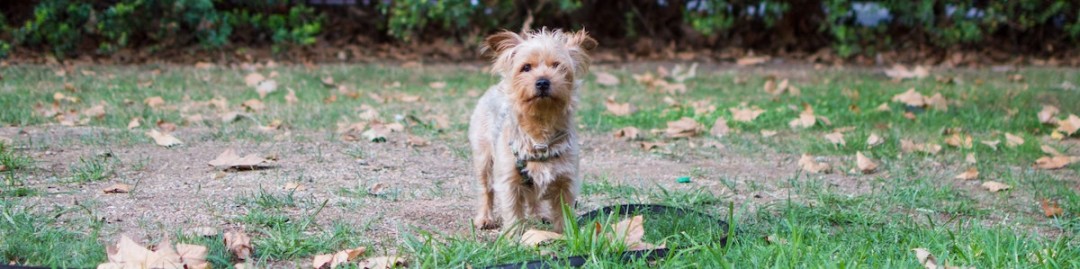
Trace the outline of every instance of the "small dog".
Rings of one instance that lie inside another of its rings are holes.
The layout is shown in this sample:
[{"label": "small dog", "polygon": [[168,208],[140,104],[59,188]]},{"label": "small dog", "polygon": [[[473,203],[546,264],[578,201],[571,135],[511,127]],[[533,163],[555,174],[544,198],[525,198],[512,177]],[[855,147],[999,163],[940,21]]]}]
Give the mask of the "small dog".
[{"label": "small dog", "polygon": [[[481,183],[480,204],[473,222],[476,227],[483,229],[497,228],[502,224],[504,229],[517,226],[526,216],[526,210],[532,215],[539,215],[550,222],[558,233],[563,230],[562,205],[573,205],[580,188],[578,136],[575,129],[574,116],[578,93],[590,63],[588,52],[597,46],[597,42],[583,30],[571,33],[542,29],[521,34],[504,31],[486,38],[482,51],[494,54],[492,72],[501,76],[501,81],[487,90],[480,100],[470,120],[469,135],[474,160],[474,168]],[[500,217],[501,223],[492,217],[493,211]]]}]

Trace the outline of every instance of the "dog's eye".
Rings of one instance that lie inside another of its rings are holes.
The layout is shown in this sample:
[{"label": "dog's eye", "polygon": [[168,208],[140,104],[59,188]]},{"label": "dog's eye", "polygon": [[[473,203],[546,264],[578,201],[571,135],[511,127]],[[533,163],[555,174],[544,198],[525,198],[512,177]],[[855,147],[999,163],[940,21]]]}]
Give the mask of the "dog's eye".
[{"label": "dog's eye", "polygon": [[531,69],[531,64],[526,64],[522,67],[521,72],[529,72]]},{"label": "dog's eye", "polygon": [[553,68],[555,68],[559,67],[560,63],[558,62],[553,62],[552,65]]}]

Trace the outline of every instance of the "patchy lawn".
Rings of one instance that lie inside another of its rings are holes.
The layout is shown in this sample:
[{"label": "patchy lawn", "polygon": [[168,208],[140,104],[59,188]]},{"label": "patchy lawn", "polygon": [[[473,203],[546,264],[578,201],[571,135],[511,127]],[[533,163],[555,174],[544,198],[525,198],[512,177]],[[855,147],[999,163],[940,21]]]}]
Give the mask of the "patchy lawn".
[{"label": "patchy lawn", "polygon": [[[247,263],[259,267],[311,267],[312,256],[363,246],[367,257],[401,255],[415,268],[479,267],[548,257],[588,254],[590,267],[624,267],[618,254],[626,248],[594,235],[593,230],[620,220],[608,217],[570,230],[565,239],[537,247],[526,247],[494,232],[471,229],[475,183],[468,166],[467,118],[478,95],[497,80],[478,64],[430,66],[347,65],[199,67],[159,65],[116,67],[76,67],[16,66],[0,70],[0,125],[0,198],[0,255],[17,264],[90,268],[106,261],[105,248],[126,234],[142,245],[164,240],[209,246],[208,261],[216,268],[229,268],[238,262],[222,243],[224,232],[241,231],[250,234],[254,253]],[[585,85],[578,114],[583,136],[583,198],[573,214],[619,203],[656,203],[690,208],[729,222],[736,232],[725,245],[718,242],[729,231],[717,229],[708,218],[646,214],[645,242],[684,248],[655,263],[662,267],[820,267],[919,268],[914,248],[925,248],[944,265],[986,267],[1080,267],[1080,162],[1049,170],[1035,166],[1039,157],[1080,156],[1080,134],[1068,134],[1068,114],[1080,114],[1080,72],[1070,69],[970,70],[934,70],[924,79],[892,80],[879,69],[816,69],[808,67],[748,67],[700,65],[692,74],[665,62],[598,67]],[[228,148],[256,159],[267,168],[240,171],[207,165]],[[146,133],[154,128],[183,141],[179,146],[161,147]],[[612,134],[635,126],[639,137],[631,141]],[[857,166],[856,153],[863,153],[877,168]],[[127,193],[104,193],[115,184],[128,184]],[[983,186],[995,181],[1011,188],[994,192]],[[1040,120],[1045,104],[1058,110]],[[631,260],[630,267],[650,267],[652,263]],[[676,183],[679,177],[691,177],[690,183]]]}]

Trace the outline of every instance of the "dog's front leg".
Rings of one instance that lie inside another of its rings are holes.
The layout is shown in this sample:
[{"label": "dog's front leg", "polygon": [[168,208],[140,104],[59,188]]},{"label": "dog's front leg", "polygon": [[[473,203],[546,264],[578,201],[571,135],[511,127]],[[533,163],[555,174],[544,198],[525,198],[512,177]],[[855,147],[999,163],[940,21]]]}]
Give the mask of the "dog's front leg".
[{"label": "dog's front leg", "polygon": [[504,231],[511,231],[515,233],[521,230],[522,222],[525,216],[525,192],[527,191],[521,183],[521,177],[515,174],[505,175],[501,178],[500,183],[494,186],[497,199],[497,205]]}]

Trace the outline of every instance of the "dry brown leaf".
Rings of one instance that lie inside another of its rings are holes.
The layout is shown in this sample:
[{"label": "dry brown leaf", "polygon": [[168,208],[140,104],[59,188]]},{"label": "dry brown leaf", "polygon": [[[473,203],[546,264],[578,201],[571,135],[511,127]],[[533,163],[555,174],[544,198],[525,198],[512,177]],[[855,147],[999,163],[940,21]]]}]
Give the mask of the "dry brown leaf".
[{"label": "dry brown leaf", "polygon": [[1041,111],[1036,114],[1038,118],[1040,123],[1053,124],[1057,122],[1057,120],[1055,117],[1058,112],[1059,114],[1059,110],[1056,106],[1048,105],[1044,105]]},{"label": "dry brown leaf", "polygon": [[336,87],[336,84],[334,78],[331,76],[327,76],[322,78],[321,77],[321,81],[324,86],[330,88]]},{"label": "dry brown leaf", "polygon": [[621,140],[636,140],[641,138],[639,129],[631,126],[632,127],[626,127],[616,130],[613,134],[613,138]]},{"label": "dry brown leaf", "polygon": [[1021,145],[1025,143],[1025,141],[1022,137],[1009,133],[1005,133],[1006,139],[1006,146],[1012,148]]},{"label": "dry brown leaf", "polygon": [[132,186],[127,184],[122,183],[118,183],[104,189],[103,192],[107,194],[111,194],[126,193],[130,192]]},{"label": "dry brown leaf", "polygon": [[267,159],[256,154],[250,154],[241,158],[233,149],[228,149],[217,156],[217,158],[207,163],[210,165],[222,169],[234,168],[237,169],[253,169],[267,166]]},{"label": "dry brown leaf", "polygon": [[116,246],[107,246],[108,263],[98,265],[98,268],[169,268],[202,269],[211,268],[205,258],[208,252],[207,248],[203,246],[183,244],[178,244],[174,247],[167,238],[156,246],[156,250],[152,251],[136,243],[126,236],[122,236]]},{"label": "dry brown leaf", "polygon": [[991,192],[999,192],[999,191],[1011,189],[1011,186],[999,182],[993,181],[985,181],[981,186]]},{"label": "dry brown leaf", "polygon": [[730,132],[730,128],[728,127],[726,119],[722,117],[718,117],[710,130],[710,134],[716,137],[722,137]]},{"label": "dry brown leaf", "polygon": [[787,245],[788,243],[789,242],[785,239],[778,236],[780,235],[774,234],[770,234],[765,237],[765,241],[770,244],[779,245]]},{"label": "dry brown leaf", "polygon": [[971,135],[963,135],[963,136],[959,133],[954,133],[950,136],[946,137],[945,142],[948,146],[963,148],[970,148],[973,146],[972,139]]},{"label": "dry brown leaf", "polygon": [[193,66],[197,69],[209,69],[214,67],[215,66],[213,63],[205,62],[200,62],[202,61],[198,62]]},{"label": "dry brown leaf", "polygon": [[763,113],[766,112],[765,111],[755,106],[754,107],[748,108],[743,107],[737,108],[731,108],[729,109],[733,116],[733,120],[739,122],[751,122]]},{"label": "dry brown leaf", "polygon": [[1074,114],[1070,114],[1066,119],[1058,121],[1058,126],[1057,130],[1061,131],[1061,132],[1065,133],[1065,136],[1070,136],[1077,132],[1080,128],[1080,117]]},{"label": "dry brown leaf", "polygon": [[697,135],[703,131],[702,125],[697,122],[693,119],[688,117],[684,117],[677,121],[668,122],[666,131],[665,129],[665,134],[670,137],[680,138],[681,137],[692,137]]},{"label": "dry brown leaf", "polygon": [[766,62],[771,58],[768,56],[748,56],[741,58],[737,59],[736,64],[740,66],[751,66],[761,64]]},{"label": "dry brown leaf", "polygon": [[254,251],[253,247],[251,244],[251,240],[249,236],[243,232],[239,231],[232,231],[224,233],[224,244],[229,251],[239,259],[244,260],[248,260]]},{"label": "dry brown leaf", "polygon": [[365,131],[361,134],[366,140],[370,142],[374,142],[378,143],[385,142],[387,137],[391,132],[390,128],[383,124],[373,124],[369,129]]},{"label": "dry brown leaf", "polygon": [[[640,215],[636,215],[634,216],[623,220],[617,223],[612,225],[612,230],[614,234],[610,239],[623,243],[628,249],[630,251],[653,249],[657,248],[657,246],[642,241],[644,234],[644,218]],[[664,247],[662,245],[658,247]]]},{"label": "dry brown leaf", "polygon": [[563,235],[553,232],[540,230],[530,229],[523,233],[519,243],[523,245],[533,247],[538,246],[546,242],[557,240],[561,240],[563,237]]},{"label": "dry brown leaf", "polygon": [[945,265],[941,265],[937,262],[935,257],[927,250],[923,248],[917,248],[913,249],[920,264],[926,269],[974,269],[974,267],[960,267]]},{"label": "dry brown leaf", "polygon": [[350,262],[367,252],[365,247],[356,247],[358,248],[342,250],[332,254],[328,254],[316,255],[313,259],[313,268],[335,268],[340,265]]},{"label": "dry brown leaf", "polygon": [[966,180],[974,180],[978,178],[979,174],[979,173],[975,167],[971,167],[964,172],[954,177],[955,179]]},{"label": "dry brown leaf", "polygon": [[712,104],[712,102],[708,100],[701,100],[697,101],[693,101],[688,103],[693,107],[695,115],[699,115],[710,114],[716,111],[716,106]]},{"label": "dry brown leaf", "polygon": [[[782,89],[778,89],[776,82],[772,79],[770,79],[765,82],[763,86],[763,90],[767,93],[771,95],[778,95],[782,94]],[[787,79],[786,81],[785,79],[785,85],[786,83]]]},{"label": "dry brown leaf", "polygon": [[936,93],[931,97],[926,99],[926,104],[931,108],[941,111],[948,111],[948,102],[940,93]]},{"label": "dry brown leaf", "polygon": [[987,146],[996,151],[1000,142],[1000,140],[995,140],[989,141],[983,140],[985,141],[981,141],[981,143]]},{"label": "dry brown leaf", "polygon": [[278,85],[275,80],[269,79],[271,80],[265,80],[258,83],[256,87],[256,91],[260,98],[264,98],[271,93],[277,90]]},{"label": "dry brown leaf", "polygon": [[287,104],[295,104],[299,101],[294,90],[290,88],[291,89],[287,89],[287,93],[284,98]]},{"label": "dry brown leaf", "polygon": [[170,134],[166,133],[162,133],[155,129],[152,129],[145,134],[149,136],[154,140],[157,145],[165,147],[172,147],[184,144],[178,139]]},{"label": "dry brown leaf", "polygon": [[881,144],[884,143],[884,139],[883,139],[875,133],[871,133],[868,138],[866,143],[867,143],[868,148],[872,148]]},{"label": "dry brown leaf", "polygon": [[1063,154],[1058,151],[1052,147],[1051,147],[1048,145],[1042,145],[1040,148],[1043,152],[1048,154],[1052,156],[1063,156]]},{"label": "dry brown leaf", "polygon": [[287,183],[283,186],[283,190],[292,192],[293,191],[303,191],[307,189],[307,187],[297,182],[289,181],[291,182],[285,182]]},{"label": "dry brown leaf", "polygon": [[831,172],[831,168],[829,164],[825,163],[820,163],[814,160],[815,158],[807,154],[803,154],[798,163],[799,167],[803,170],[812,173],[827,173]]},{"label": "dry brown leaf", "polygon": [[99,104],[94,106],[83,111],[82,114],[90,118],[99,119],[103,118],[106,114],[106,110],[104,104]]},{"label": "dry brown leaf", "polygon": [[266,79],[264,76],[258,73],[251,73],[244,77],[245,84],[250,87],[254,87],[258,86],[258,84]]},{"label": "dry brown leaf", "polygon": [[132,130],[141,126],[141,124],[142,118],[138,117],[134,117],[129,123],[126,127],[130,130]]},{"label": "dry brown leaf", "polygon": [[614,97],[608,97],[605,101],[605,106],[607,109],[607,111],[617,116],[625,116],[630,115],[636,112],[636,108],[633,104],[627,103],[619,103],[615,102]]},{"label": "dry brown leaf", "polygon": [[144,104],[145,104],[149,107],[153,108],[157,108],[165,104],[165,102],[163,98],[159,96],[155,96],[153,97],[149,97],[145,99],[144,100]]},{"label": "dry brown leaf", "polygon": [[926,105],[926,98],[921,93],[916,92],[914,88],[910,88],[909,90],[903,93],[894,96],[891,100],[894,102],[899,102],[904,104],[908,106],[919,107]]},{"label": "dry brown leaf", "polygon": [[1065,212],[1060,206],[1057,201],[1050,202],[1049,200],[1045,198],[1041,200],[1041,207],[1046,217],[1051,217],[1060,216]]},{"label": "dry brown leaf", "polygon": [[976,164],[977,162],[974,153],[968,153],[965,158],[965,163],[970,164]]},{"label": "dry brown leaf", "polygon": [[597,72],[593,74],[595,74],[596,78],[596,83],[605,86],[617,86],[621,81],[615,76],[609,73],[605,72]]},{"label": "dry brown leaf", "polygon": [[408,146],[415,147],[423,147],[429,145],[429,142],[425,139],[424,138],[412,135],[408,135],[406,143]]},{"label": "dry brown leaf", "polygon": [[818,117],[815,117],[813,109],[808,105],[804,104],[804,109],[797,118],[789,122],[789,126],[792,128],[807,128],[811,127],[815,125]]},{"label": "dry brown leaf", "polygon": [[844,146],[846,145],[846,142],[842,133],[834,131],[834,132],[824,135],[824,138],[835,146],[835,145]]},{"label": "dry brown leaf", "polygon": [[894,80],[913,79],[921,79],[929,76],[929,71],[926,67],[922,66],[916,66],[912,69],[909,70],[908,68],[900,64],[896,64],[891,68],[884,71],[886,75]]},{"label": "dry brown leaf", "polygon": [[429,87],[433,89],[442,89],[447,87],[447,83],[444,81],[435,81],[437,82],[433,82],[429,83]]},{"label": "dry brown leaf", "polygon": [[867,174],[874,172],[878,165],[872,160],[866,157],[858,150],[856,157],[857,161],[856,163],[858,168],[862,173]]},{"label": "dry brown leaf", "polygon": [[264,110],[266,107],[262,101],[258,99],[250,99],[246,101],[245,101],[240,105],[245,108],[249,111],[256,112]]},{"label": "dry brown leaf", "polygon": [[1042,169],[1051,170],[1064,168],[1074,162],[1080,161],[1080,157],[1062,156],[1046,156],[1040,158],[1036,160],[1035,167]]},{"label": "dry brown leaf", "polygon": [[875,110],[881,112],[887,112],[891,111],[891,109],[887,103],[883,103],[878,106]]},{"label": "dry brown leaf", "polygon": [[359,268],[366,269],[380,269],[401,268],[407,266],[407,262],[404,258],[393,256],[384,256],[380,257],[369,258],[364,260],[359,263]]},{"label": "dry brown leaf", "polygon": [[774,136],[778,133],[777,132],[772,130],[761,130],[760,133],[763,136],[761,137],[768,138]]}]

